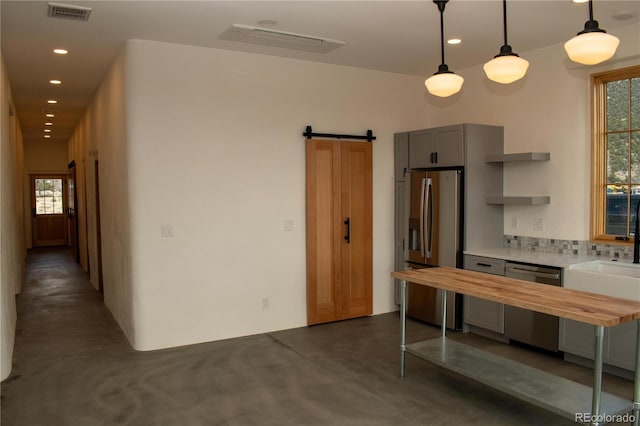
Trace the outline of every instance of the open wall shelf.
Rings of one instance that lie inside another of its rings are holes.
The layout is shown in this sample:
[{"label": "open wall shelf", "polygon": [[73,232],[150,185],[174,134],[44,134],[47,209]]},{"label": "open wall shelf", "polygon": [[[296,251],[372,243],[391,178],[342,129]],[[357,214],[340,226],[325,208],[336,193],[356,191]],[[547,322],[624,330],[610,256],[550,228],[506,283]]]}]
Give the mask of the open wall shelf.
[{"label": "open wall shelf", "polygon": [[539,205],[550,204],[550,196],[510,196],[498,195],[496,196],[486,196],[485,200],[487,204],[514,205]]},{"label": "open wall shelf", "polygon": [[506,154],[490,155],[486,156],[485,161],[489,163],[502,163],[506,162],[529,161],[546,161],[550,160],[550,153],[544,152],[527,152],[523,153],[516,153]]}]

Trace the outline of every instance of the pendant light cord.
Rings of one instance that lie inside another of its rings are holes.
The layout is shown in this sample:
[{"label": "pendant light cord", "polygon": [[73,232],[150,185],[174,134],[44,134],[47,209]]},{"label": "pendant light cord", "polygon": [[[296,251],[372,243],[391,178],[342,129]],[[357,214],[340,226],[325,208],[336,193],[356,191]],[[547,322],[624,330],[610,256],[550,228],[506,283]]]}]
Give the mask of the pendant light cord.
[{"label": "pendant light cord", "polygon": [[507,36],[507,4],[506,0],[503,0],[503,21],[504,41],[504,45],[506,46],[508,45]]},{"label": "pendant light cord", "polygon": [[439,2],[438,3],[438,8],[440,12],[440,19],[441,51],[441,64],[445,64],[444,40],[444,22],[443,15],[446,3],[441,1]]},{"label": "pendant light cord", "polygon": [[589,0],[588,4],[589,8],[589,20],[592,21],[593,21],[593,5],[592,0]]}]

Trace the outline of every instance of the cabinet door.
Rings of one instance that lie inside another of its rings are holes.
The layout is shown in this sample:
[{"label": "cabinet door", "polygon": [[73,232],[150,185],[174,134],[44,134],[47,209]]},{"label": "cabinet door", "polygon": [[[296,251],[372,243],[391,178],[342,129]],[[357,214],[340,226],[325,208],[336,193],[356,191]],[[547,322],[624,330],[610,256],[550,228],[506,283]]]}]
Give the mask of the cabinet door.
[{"label": "cabinet door", "polygon": [[[464,323],[495,332],[500,334],[504,334],[504,304],[499,303],[478,298],[471,296],[465,296],[464,301]],[[502,260],[469,255],[464,255],[464,269],[493,274],[498,275],[504,275],[505,267],[505,262]]]},{"label": "cabinet door", "polygon": [[636,322],[632,321],[618,326],[607,328],[605,332],[605,344],[604,363],[635,372],[635,355],[637,335]]},{"label": "cabinet door", "polygon": [[[394,239],[395,255],[394,270],[399,271],[405,269],[405,257],[404,253],[405,229],[405,182],[400,181],[395,182],[394,199],[394,221],[395,225],[394,230]],[[394,283],[395,283],[394,294],[396,303],[400,304],[399,286],[400,280],[395,278]]]},{"label": "cabinet door", "polygon": [[434,138],[436,145],[436,163],[438,167],[464,166],[464,128],[460,125],[437,128]]},{"label": "cabinet door", "polygon": [[568,319],[560,318],[559,343],[559,350],[588,359],[594,360],[595,328],[593,325]]},{"label": "cabinet door", "polygon": [[409,168],[409,132],[404,132],[394,134],[394,173],[396,182],[405,180],[404,174]]},{"label": "cabinet door", "polygon": [[421,168],[436,167],[435,156],[436,151],[435,132],[434,130],[423,130],[419,131],[409,132],[409,167],[412,169]]}]

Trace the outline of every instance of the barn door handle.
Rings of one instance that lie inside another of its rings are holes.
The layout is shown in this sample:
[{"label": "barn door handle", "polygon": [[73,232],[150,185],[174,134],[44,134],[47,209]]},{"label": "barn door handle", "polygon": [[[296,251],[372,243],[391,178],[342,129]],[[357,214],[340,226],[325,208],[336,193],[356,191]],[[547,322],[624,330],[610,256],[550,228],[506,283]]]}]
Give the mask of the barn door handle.
[{"label": "barn door handle", "polygon": [[350,244],[350,218],[348,218],[343,222],[347,227],[347,232],[344,238],[348,244],[349,242]]}]

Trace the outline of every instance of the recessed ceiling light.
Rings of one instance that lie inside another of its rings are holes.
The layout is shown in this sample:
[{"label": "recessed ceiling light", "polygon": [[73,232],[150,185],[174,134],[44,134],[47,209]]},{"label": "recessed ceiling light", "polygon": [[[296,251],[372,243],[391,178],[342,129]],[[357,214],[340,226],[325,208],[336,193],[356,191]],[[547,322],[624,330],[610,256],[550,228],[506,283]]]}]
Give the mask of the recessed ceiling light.
[{"label": "recessed ceiling light", "polygon": [[57,104],[57,100],[47,100],[47,103],[52,104]]},{"label": "recessed ceiling light", "polygon": [[53,79],[49,81],[51,84],[57,85],[59,85],[63,82],[61,80]]},{"label": "recessed ceiling light", "polygon": [[68,53],[68,51],[64,49],[58,48],[56,49],[54,49],[53,52],[60,55],[64,55]]},{"label": "recessed ceiling light", "polygon": [[574,4],[575,3],[585,3],[589,1],[587,0],[572,0]]},{"label": "recessed ceiling light", "polygon": [[270,19],[263,19],[258,21],[257,20],[257,24],[263,27],[271,28],[276,26],[278,23],[277,21]]},{"label": "recessed ceiling light", "polygon": [[447,43],[451,45],[457,45],[462,43],[462,40],[459,38],[452,38],[448,40],[447,39]]},{"label": "recessed ceiling light", "polygon": [[47,134],[46,135],[45,133],[44,138],[51,138],[51,135]]},{"label": "recessed ceiling light", "polygon": [[613,19],[618,20],[627,20],[633,18],[635,15],[635,13],[631,11],[625,10],[621,11],[619,11],[615,12],[611,15]]},{"label": "recessed ceiling light", "polygon": [[55,114],[51,113],[48,113],[44,115],[47,116],[45,117],[51,118],[55,117]]},{"label": "recessed ceiling light", "polygon": [[45,134],[46,133],[49,133],[53,130],[49,129],[44,129]]},{"label": "recessed ceiling light", "polygon": [[45,122],[45,125],[47,126],[51,126],[54,124],[51,122]]}]

